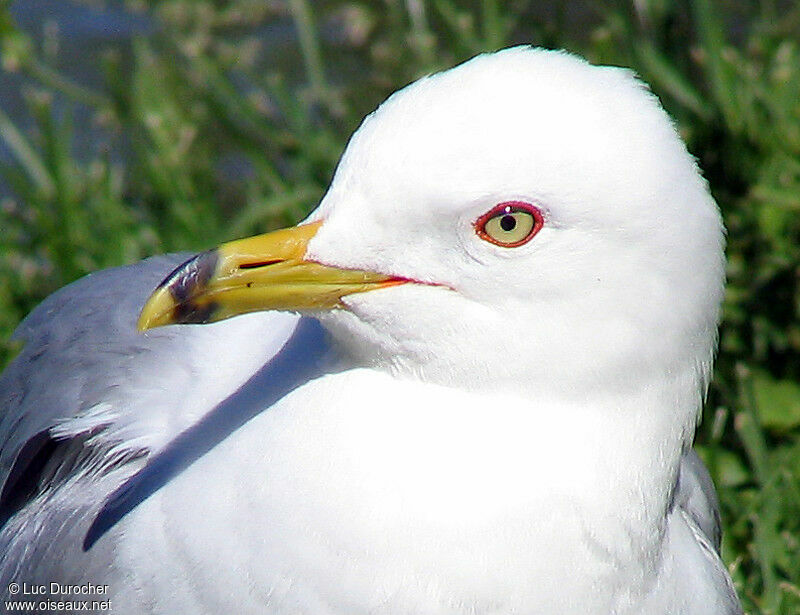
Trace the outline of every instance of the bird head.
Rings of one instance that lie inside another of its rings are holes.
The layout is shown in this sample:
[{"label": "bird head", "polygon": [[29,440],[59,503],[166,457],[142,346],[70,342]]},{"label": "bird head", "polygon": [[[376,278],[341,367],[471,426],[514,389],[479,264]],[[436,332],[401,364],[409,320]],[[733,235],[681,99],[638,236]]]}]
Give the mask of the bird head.
[{"label": "bird head", "polygon": [[723,229],[717,208],[694,161],[655,96],[629,70],[594,66],[565,52],[518,47],[475,58],[448,71],[425,77],[394,94],[367,118],[349,141],[328,191],[316,211],[301,226],[226,244],[186,262],[161,284],[142,311],[140,329],[172,323],[211,322],[246,312],[275,309],[309,312],[318,317],[358,362],[414,378],[477,388],[512,385],[535,392],[556,387],[565,395],[590,395],[643,386],[657,378],[677,378],[703,390],[710,374],[724,280]]}]

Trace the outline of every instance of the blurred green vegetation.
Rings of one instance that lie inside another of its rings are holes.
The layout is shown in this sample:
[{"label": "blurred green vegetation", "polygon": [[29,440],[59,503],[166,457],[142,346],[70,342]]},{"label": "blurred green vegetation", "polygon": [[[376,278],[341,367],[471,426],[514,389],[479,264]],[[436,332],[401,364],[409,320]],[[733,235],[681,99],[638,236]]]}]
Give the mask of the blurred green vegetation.
[{"label": "blurred green vegetation", "polygon": [[[519,43],[568,48],[596,62],[634,67],[662,99],[707,175],[728,227],[728,285],[716,372],[698,445],[718,484],[725,526],[724,555],[748,613],[800,613],[800,7],[795,1],[747,3],[665,0],[584,4],[576,14],[573,2],[423,0],[283,1],[135,0],[125,6],[148,15],[155,26],[122,48],[99,49],[92,60],[105,77],[97,91],[66,78],[52,40],[19,30],[7,8],[0,8],[1,68],[21,77],[31,125],[24,130],[0,109],[0,137],[15,159],[0,170],[11,195],[0,202],[0,340],[7,340],[19,320],[47,294],[92,270],[134,261],[152,253],[208,247],[218,241],[294,223],[314,207],[325,188],[347,139],[363,117],[392,91],[423,74],[452,65],[475,54]],[[89,156],[74,155],[73,118],[89,116],[100,135]],[[13,356],[13,344],[0,341],[0,366]],[[283,35],[282,42],[270,44],[269,31]]]}]

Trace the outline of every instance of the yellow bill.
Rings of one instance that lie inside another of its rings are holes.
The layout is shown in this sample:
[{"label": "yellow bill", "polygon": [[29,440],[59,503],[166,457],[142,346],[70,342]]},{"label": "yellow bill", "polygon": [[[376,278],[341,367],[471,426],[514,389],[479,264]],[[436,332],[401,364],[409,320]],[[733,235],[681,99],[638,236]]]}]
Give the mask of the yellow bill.
[{"label": "yellow bill", "polygon": [[334,268],[305,260],[307,245],[322,223],[316,222],[230,242],[191,258],[172,272],[150,296],[143,308],[137,326],[142,331],[163,325],[185,323],[211,323],[242,314],[266,310],[315,311],[341,307],[341,298],[348,295],[405,283],[404,279],[366,271]]}]

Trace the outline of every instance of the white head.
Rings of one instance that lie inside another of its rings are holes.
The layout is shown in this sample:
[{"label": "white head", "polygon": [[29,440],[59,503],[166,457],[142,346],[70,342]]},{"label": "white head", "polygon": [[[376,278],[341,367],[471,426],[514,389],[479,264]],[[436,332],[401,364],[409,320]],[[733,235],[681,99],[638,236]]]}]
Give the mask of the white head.
[{"label": "white head", "polygon": [[[520,47],[478,57],[447,72],[424,78],[392,96],[362,124],[347,147],[330,188],[310,224],[228,244],[188,261],[161,285],[142,312],[141,328],[174,322],[210,322],[248,311],[267,309],[310,310],[337,308],[317,315],[359,363],[403,377],[476,390],[498,390],[535,399],[669,407],[682,409],[683,418],[671,424],[684,434],[690,433],[709,377],[724,279],[723,231],[718,210],[694,162],[656,98],[628,70],[594,66],[566,53]],[[515,203],[518,226],[502,238],[501,217],[485,222],[498,205]],[[387,274],[424,284],[399,284]]]},{"label": "white head", "polygon": [[[325,221],[309,245],[306,257],[328,265],[382,272],[437,285],[405,285],[344,297],[348,310],[325,313],[322,322],[364,362],[416,378],[477,388],[516,386],[529,391],[583,398],[641,388],[666,379],[699,401],[709,377],[724,279],[723,232],[719,212],[695,164],[655,96],[626,69],[593,66],[567,53],[519,47],[478,57],[451,70],[419,80],[392,96],[364,121],[349,143],[329,190],[312,219]],[[476,233],[475,221],[501,202],[526,202],[542,213],[543,228],[518,248],[497,246]]]}]

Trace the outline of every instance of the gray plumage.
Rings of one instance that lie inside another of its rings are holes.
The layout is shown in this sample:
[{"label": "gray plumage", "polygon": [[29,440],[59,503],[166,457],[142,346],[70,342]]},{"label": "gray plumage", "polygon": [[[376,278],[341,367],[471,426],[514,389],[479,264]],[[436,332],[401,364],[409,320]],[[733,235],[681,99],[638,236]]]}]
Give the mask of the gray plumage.
[{"label": "gray plumage", "polygon": [[[218,379],[219,402],[235,392],[272,357],[295,328],[298,317],[276,313],[248,316],[248,326],[214,325],[229,329],[232,344],[248,335],[263,335],[265,347],[260,355],[242,357],[242,365],[218,366],[207,360],[214,348],[210,327],[167,327],[140,335],[134,325],[147,295],[186,256],[178,254],[151,258],[137,264],[93,273],[51,295],[20,324],[12,338],[25,343],[20,353],[0,377],[0,577],[4,587],[12,580],[47,583],[53,580],[68,583],[87,578],[104,579],[113,556],[111,540],[84,553],[82,546],[88,530],[109,495],[210,412],[216,404],[208,404],[203,389]],[[247,399],[249,405],[263,410],[262,399]],[[224,410],[241,413],[240,407],[227,405]]]}]

